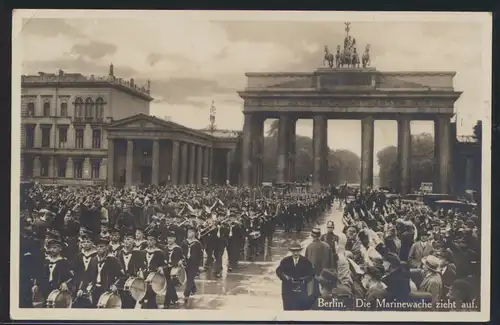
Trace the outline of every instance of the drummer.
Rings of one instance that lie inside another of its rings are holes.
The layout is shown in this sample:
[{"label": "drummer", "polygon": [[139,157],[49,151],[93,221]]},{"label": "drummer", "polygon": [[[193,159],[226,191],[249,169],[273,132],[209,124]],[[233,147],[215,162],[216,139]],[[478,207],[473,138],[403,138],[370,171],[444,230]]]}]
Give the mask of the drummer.
[{"label": "drummer", "polygon": [[120,230],[115,227],[109,230],[110,238],[110,254],[116,257],[117,257],[117,253],[122,249],[122,245],[120,242]]},{"label": "drummer", "polygon": [[73,277],[73,275],[70,269],[70,264],[66,258],[62,257],[62,253],[63,245],[61,239],[50,239],[47,243],[47,251],[48,255],[43,268],[42,276],[36,281],[35,286],[42,294],[46,299],[53,290],[69,291],[68,287]]},{"label": "drummer", "polygon": [[191,225],[187,225],[187,237],[182,243],[181,247],[184,254],[184,258],[186,267],[186,283],[184,293],[184,303],[187,304],[190,296],[196,294],[196,287],[194,278],[198,272],[202,269],[203,259],[203,247],[201,243],[196,239],[196,228]]},{"label": "drummer", "polygon": [[108,291],[111,291],[115,293],[118,291],[116,284],[118,279],[124,276],[123,272],[117,258],[109,254],[109,237],[100,237],[97,241],[97,255],[92,258],[89,264],[88,269],[89,274],[88,279],[89,283],[82,283],[84,284],[83,288],[78,291],[77,295],[82,296],[85,289],[91,294],[92,307],[97,307],[100,298],[102,294]]},{"label": "drummer", "polygon": [[[147,274],[159,272],[162,273],[163,271],[162,267],[165,265],[165,256],[163,252],[157,245],[158,240],[161,234],[158,230],[153,227],[149,231],[147,235],[147,246],[145,250],[146,266]],[[156,300],[156,293],[151,289],[153,288],[149,285],[145,296],[142,302],[142,309],[157,309],[158,307]]]},{"label": "drummer", "polygon": [[164,304],[164,308],[167,309],[174,305],[178,302],[178,298],[176,290],[174,281],[176,280],[171,277],[171,272],[173,268],[180,267],[183,259],[183,255],[182,248],[178,245],[176,243],[177,234],[173,231],[167,231],[167,245],[164,252],[166,259],[165,257],[166,266],[163,271],[165,276],[167,280],[167,290]]},{"label": "drummer", "polygon": [[137,229],[136,227],[135,234],[134,249],[137,250],[145,250],[148,245],[147,241],[145,238],[145,234],[143,229],[138,227]]},{"label": "drummer", "polygon": [[[126,280],[131,277],[145,278],[143,273],[146,269],[146,256],[144,251],[134,250],[134,236],[133,232],[129,231],[124,234],[123,247],[117,253],[117,257],[120,264],[125,274],[124,281],[120,281],[120,287],[124,285]],[[127,309],[132,309],[136,306],[136,302],[129,293],[124,292],[121,296],[122,298],[122,308]]]}]

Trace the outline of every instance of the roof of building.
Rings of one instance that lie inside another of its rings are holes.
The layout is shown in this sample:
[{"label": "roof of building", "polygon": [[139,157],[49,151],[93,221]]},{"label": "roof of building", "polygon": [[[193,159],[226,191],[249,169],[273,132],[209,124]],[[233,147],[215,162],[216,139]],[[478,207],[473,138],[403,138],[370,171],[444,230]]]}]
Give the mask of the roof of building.
[{"label": "roof of building", "polygon": [[153,99],[150,94],[150,84],[142,86],[138,86],[133,78],[127,80],[115,77],[112,73],[112,70],[108,76],[94,76],[96,75],[85,76],[80,73],[66,73],[60,69],[58,74],[52,73],[39,72],[38,75],[21,75],[21,81],[22,87],[36,87],[59,86],[87,87],[92,86],[101,86],[103,85],[124,91],[139,97],[145,100],[152,101]]},{"label": "roof of building", "polygon": [[205,137],[210,137],[218,139],[235,139],[239,136],[239,131],[225,130],[215,130],[212,132],[207,129],[199,130],[187,127],[178,123],[161,118],[151,115],[141,113],[135,115],[129,116],[122,119],[116,120],[111,123],[108,128],[119,128],[121,127],[139,120],[150,122],[161,127],[187,132]]}]

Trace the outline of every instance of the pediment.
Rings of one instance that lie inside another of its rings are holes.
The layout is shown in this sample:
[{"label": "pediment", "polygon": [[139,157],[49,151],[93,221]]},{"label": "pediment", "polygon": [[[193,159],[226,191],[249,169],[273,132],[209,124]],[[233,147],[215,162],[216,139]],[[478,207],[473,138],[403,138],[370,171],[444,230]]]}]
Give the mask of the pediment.
[{"label": "pediment", "polygon": [[113,122],[110,126],[110,128],[120,128],[141,129],[168,129],[172,128],[168,124],[168,122],[151,116],[144,115],[144,114],[134,116],[130,117]]}]

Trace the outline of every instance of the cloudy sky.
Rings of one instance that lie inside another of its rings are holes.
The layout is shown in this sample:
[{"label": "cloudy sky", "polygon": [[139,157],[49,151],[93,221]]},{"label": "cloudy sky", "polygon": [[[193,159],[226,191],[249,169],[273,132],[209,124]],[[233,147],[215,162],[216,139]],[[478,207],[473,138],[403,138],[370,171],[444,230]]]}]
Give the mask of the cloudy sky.
[{"label": "cloudy sky", "polygon": [[[151,80],[152,94],[155,100],[151,105],[150,114],[158,116],[168,116],[175,121],[198,129],[208,124],[210,102],[215,99],[217,110],[217,124],[219,128],[241,129],[243,121],[242,101],[235,91],[245,88],[245,72],[311,72],[322,65],[324,44],[334,48],[343,41],[345,33],[342,14],[336,14],[330,19],[298,19],[297,15],[289,19],[285,16],[267,15],[265,19],[252,19],[251,13],[210,16],[200,13],[138,13],[133,16],[78,15],[60,14],[60,18],[47,18],[39,10],[23,20],[21,32],[12,36],[22,42],[22,74],[35,74],[40,71],[56,73],[59,68],[69,72],[79,72],[86,75],[107,75],[109,64],[114,63],[116,77]],[[350,34],[356,38],[359,48],[371,44],[372,66],[382,71],[435,70],[456,70],[455,88],[463,93],[455,107],[458,114],[458,134],[470,134],[475,121],[482,118],[484,103],[481,63],[483,46],[480,22],[452,22],[436,19],[424,22],[415,19],[397,22],[378,19],[367,22],[348,19],[352,21]],[[360,121],[330,121],[328,144],[333,149],[345,148],[361,154]],[[375,128],[375,152],[386,146],[396,144],[396,122],[377,120]],[[412,133],[433,132],[432,122],[412,122]],[[297,134],[312,136],[312,121],[299,120]]]}]

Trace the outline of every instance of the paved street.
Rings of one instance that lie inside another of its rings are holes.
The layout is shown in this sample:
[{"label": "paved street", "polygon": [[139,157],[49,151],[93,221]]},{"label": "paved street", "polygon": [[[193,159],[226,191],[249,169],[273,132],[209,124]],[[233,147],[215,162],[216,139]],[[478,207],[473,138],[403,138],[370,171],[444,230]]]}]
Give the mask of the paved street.
[{"label": "paved street", "polygon": [[[221,278],[217,279],[204,272],[196,282],[197,294],[192,299],[188,306],[180,308],[194,309],[231,310],[244,308],[249,309],[265,309],[272,310],[281,309],[281,283],[275,274],[275,270],[280,260],[288,254],[288,248],[292,241],[297,240],[301,241],[305,246],[310,243],[311,239],[309,235],[310,227],[300,234],[278,231],[274,238],[271,251],[272,255],[268,257],[268,261],[264,261],[263,257],[254,262],[240,262],[240,266],[229,273],[225,266],[227,261],[224,261],[224,270]],[[323,233],[326,231],[326,220],[333,220],[339,232],[342,228],[342,215],[336,206],[318,220]],[[183,296],[179,290],[179,297]]]}]

